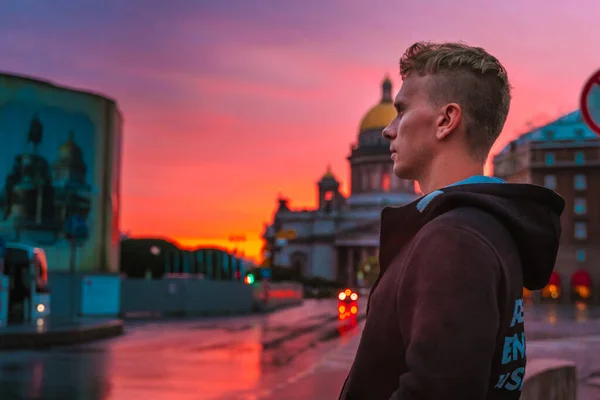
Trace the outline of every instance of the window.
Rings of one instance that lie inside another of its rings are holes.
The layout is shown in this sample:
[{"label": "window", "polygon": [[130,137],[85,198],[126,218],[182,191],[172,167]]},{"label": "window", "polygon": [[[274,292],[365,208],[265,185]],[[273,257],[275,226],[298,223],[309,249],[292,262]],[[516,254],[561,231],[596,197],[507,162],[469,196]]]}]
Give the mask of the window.
[{"label": "window", "polygon": [[575,225],[575,230],[574,235],[576,239],[586,239],[587,237],[587,226],[585,222],[576,222]]},{"label": "window", "polygon": [[586,214],[586,199],[584,198],[576,198],[574,204],[574,210],[575,214],[580,215],[582,215]]},{"label": "window", "polygon": [[370,171],[370,190],[373,191],[379,190],[380,179],[381,179],[379,175],[377,170],[373,167]]},{"label": "window", "polygon": [[575,163],[578,165],[583,165],[585,162],[585,157],[584,152],[580,151],[579,151],[575,153]]},{"label": "window", "polygon": [[206,271],[204,261],[204,253],[202,250],[198,250],[197,252],[196,250],[196,260],[198,268],[198,271],[196,272],[205,273]]},{"label": "window", "polygon": [[577,249],[576,252],[576,258],[577,262],[584,262],[586,259],[586,254],[585,249]]},{"label": "window", "polygon": [[358,171],[360,171],[360,175],[362,179],[361,191],[363,192],[367,192],[369,189],[369,180],[368,171],[365,169],[367,168],[362,168]]},{"label": "window", "polygon": [[388,171],[384,171],[382,174],[382,179],[381,186],[382,190],[386,192],[390,191],[390,174]]},{"label": "window", "polygon": [[555,163],[555,154],[552,152],[547,152],[549,153],[545,153],[545,165],[549,165],[548,166],[556,164]]},{"label": "window", "polygon": [[587,187],[586,175],[582,174],[578,174],[574,176],[574,189],[577,190],[585,190]]},{"label": "window", "polygon": [[556,175],[545,175],[544,178],[544,186],[549,189],[556,189],[557,185]]}]

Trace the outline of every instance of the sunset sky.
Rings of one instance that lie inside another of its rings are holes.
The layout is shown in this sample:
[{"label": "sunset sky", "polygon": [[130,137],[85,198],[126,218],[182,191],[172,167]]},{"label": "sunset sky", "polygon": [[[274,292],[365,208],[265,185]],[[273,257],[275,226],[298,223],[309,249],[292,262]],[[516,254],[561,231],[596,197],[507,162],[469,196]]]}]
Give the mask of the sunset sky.
[{"label": "sunset sky", "polygon": [[0,70],[50,79],[56,83],[101,92],[117,100],[125,118],[122,193],[122,230],[137,236],[166,236],[184,245],[215,244],[230,247],[229,235],[246,235],[245,252],[252,257],[259,254],[263,224],[272,217],[278,192],[290,198],[292,207],[310,207],[316,203],[315,184],[330,163],[335,174],[346,184],[349,172],[348,155],[363,114],[380,99],[380,83],[386,73],[391,75],[396,92],[400,84],[397,62],[404,49],[417,40],[462,40],[485,48],[504,62],[515,92],[509,118],[495,151],[526,129],[528,121],[543,122],[575,109],[583,81],[600,67],[599,28],[600,3],[596,0],[562,1],[550,0],[490,1],[308,0],[302,1],[260,0],[144,0],[64,1],[21,0],[1,2],[0,9]]}]

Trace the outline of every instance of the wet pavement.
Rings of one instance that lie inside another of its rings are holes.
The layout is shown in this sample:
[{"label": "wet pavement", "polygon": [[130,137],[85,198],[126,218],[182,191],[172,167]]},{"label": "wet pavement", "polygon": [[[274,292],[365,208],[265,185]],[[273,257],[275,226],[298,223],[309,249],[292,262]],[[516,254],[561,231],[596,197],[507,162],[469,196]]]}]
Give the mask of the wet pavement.
[{"label": "wet pavement", "polygon": [[[310,328],[316,330],[324,326],[337,326],[337,300],[306,301],[304,305],[265,315],[195,320],[158,320],[127,323],[125,336],[84,345],[57,348],[41,351],[17,351],[0,353],[0,400],[32,399],[89,400],[171,399],[175,400],[196,399],[234,399],[239,397],[234,393],[253,393],[287,380],[299,368],[310,365],[320,354],[308,354],[316,342],[305,335],[298,338],[289,335],[293,331]],[[274,346],[268,351],[263,350],[263,344],[272,342],[283,336],[289,337],[285,342]]]},{"label": "wet pavement", "polygon": [[[306,335],[288,340],[264,351],[263,345],[303,327],[318,327],[341,323],[335,321],[337,303],[332,300],[307,302],[302,306],[266,315],[195,320],[159,320],[127,323],[125,336],[85,345],[57,348],[41,351],[0,352],[0,399],[121,400],[142,399],[207,400],[256,400],[331,399],[337,395],[353,359],[360,336],[360,327],[343,333],[340,338],[325,342],[307,340]],[[572,359],[578,363],[582,389],[590,391],[581,399],[596,398],[592,381],[600,368],[600,309],[587,307],[545,305],[526,308],[526,327],[528,334],[528,351],[531,357],[549,356]],[[549,337],[563,338],[550,340],[535,340]]]}]

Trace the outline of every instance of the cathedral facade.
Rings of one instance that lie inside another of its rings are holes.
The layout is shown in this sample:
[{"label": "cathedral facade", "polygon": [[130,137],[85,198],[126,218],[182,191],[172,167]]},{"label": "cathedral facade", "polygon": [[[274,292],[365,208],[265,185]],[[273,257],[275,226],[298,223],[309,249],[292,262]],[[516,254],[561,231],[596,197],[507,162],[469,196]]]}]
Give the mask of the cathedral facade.
[{"label": "cathedral facade", "polygon": [[397,114],[393,104],[391,79],[386,78],[381,85],[381,100],[366,113],[360,123],[357,141],[352,147],[348,159],[350,166],[350,193],[347,198],[340,191],[340,183],[329,167],[317,184],[318,204],[315,210],[292,210],[288,199],[280,198],[272,221],[266,225],[263,235],[267,257],[271,265],[292,268],[305,277],[319,277],[354,286],[368,285],[373,282],[378,272],[377,258],[379,243],[380,210],[389,205],[399,206],[410,202],[417,198],[413,181],[397,179],[393,173],[393,162],[390,157],[389,141],[382,137],[382,131]]}]

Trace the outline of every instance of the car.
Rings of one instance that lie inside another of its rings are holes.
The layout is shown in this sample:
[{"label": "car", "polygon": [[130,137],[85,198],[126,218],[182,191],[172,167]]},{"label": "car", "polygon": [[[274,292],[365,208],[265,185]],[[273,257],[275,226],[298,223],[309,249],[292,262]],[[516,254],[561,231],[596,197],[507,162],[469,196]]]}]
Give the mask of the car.
[{"label": "car", "polygon": [[356,316],[358,312],[358,299],[359,297],[357,293],[350,289],[346,289],[338,293],[338,315],[339,319],[345,319],[351,317]]}]

